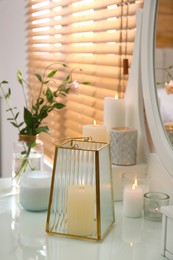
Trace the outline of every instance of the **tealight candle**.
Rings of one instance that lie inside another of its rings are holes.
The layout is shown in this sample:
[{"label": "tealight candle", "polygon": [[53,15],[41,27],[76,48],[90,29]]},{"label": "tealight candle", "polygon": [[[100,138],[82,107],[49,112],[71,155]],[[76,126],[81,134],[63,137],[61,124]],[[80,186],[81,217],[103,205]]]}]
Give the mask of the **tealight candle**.
[{"label": "tealight candle", "polygon": [[67,231],[69,234],[82,236],[91,235],[93,234],[94,228],[94,189],[92,186],[88,185],[70,185],[68,188],[68,192],[67,213]]},{"label": "tealight candle", "polygon": [[105,142],[106,140],[106,127],[103,125],[96,124],[96,123],[94,120],[94,124],[87,125],[83,125],[82,132],[82,136],[87,137],[91,137],[93,141],[100,142]]},{"label": "tealight candle", "polygon": [[162,219],[162,214],[160,210],[161,207],[164,206],[169,205],[169,195],[165,194],[166,193],[154,192],[148,192],[144,194],[144,216],[147,218],[151,220],[157,221],[161,221]]},{"label": "tealight candle", "polygon": [[124,215],[128,217],[139,217],[142,215],[143,203],[143,190],[139,187],[137,185],[137,179],[134,184],[130,188],[129,186],[125,187],[124,191],[123,208]]}]

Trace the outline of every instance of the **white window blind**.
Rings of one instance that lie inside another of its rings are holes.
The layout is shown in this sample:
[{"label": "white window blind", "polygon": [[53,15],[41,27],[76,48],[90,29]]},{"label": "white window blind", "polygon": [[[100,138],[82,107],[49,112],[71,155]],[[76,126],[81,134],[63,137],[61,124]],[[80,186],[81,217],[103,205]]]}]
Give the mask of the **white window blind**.
[{"label": "white window blind", "polygon": [[[37,73],[42,73],[43,69],[48,65],[55,62],[65,63],[71,67],[77,67],[82,69],[82,72],[76,69],[73,74],[73,78],[81,81],[90,81],[91,85],[80,85],[80,95],[68,95],[63,101],[66,105],[65,109],[53,112],[46,121],[52,132],[51,136],[45,134],[41,135],[45,146],[45,154],[51,159],[53,159],[55,140],[62,138],[81,136],[82,129],[82,125],[93,123],[93,119],[98,123],[103,123],[103,118],[104,96],[113,96],[117,95],[122,98],[125,91],[128,75],[123,73],[123,59],[128,59],[130,68],[131,59],[133,51],[136,26],[136,10],[143,6],[143,0],[138,1],[132,0],[63,0],[31,0],[27,2],[27,42],[28,64],[28,79],[30,83],[34,88],[34,93],[38,92],[39,84],[32,74]],[[63,70],[57,76],[57,80],[63,79]]]}]

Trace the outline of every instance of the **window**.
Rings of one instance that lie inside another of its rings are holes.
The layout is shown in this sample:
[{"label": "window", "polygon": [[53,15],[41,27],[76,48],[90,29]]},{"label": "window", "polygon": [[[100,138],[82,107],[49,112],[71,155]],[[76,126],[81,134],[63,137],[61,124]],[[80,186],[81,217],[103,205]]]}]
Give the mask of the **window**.
[{"label": "window", "polygon": [[[83,124],[93,123],[93,119],[98,123],[103,123],[103,117],[104,97],[117,95],[122,98],[125,91],[128,74],[123,73],[123,61],[128,59],[130,68],[131,59],[133,51],[136,23],[136,10],[142,6],[143,0],[138,1],[132,0],[57,0],[31,0],[27,2],[27,42],[28,64],[28,72],[29,82],[34,84],[34,92],[38,91],[38,85],[33,76],[34,73],[41,73],[45,67],[51,63],[58,62],[66,63],[71,67],[80,67],[83,71],[75,70],[73,74],[75,79],[82,81],[90,81],[91,85],[80,85],[80,95],[71,95],[64,99],[66,105],[65,109],[53,112],[46,120],[52,132],[51,136],[45,134],[42,137],[45,147],[45,154],[51,159],[53,159],[55,140],[67,137],[74,137],[81,136],[82,128]],[[56,79],[60,81],[63,76],[63,72],[62,71]]]}]

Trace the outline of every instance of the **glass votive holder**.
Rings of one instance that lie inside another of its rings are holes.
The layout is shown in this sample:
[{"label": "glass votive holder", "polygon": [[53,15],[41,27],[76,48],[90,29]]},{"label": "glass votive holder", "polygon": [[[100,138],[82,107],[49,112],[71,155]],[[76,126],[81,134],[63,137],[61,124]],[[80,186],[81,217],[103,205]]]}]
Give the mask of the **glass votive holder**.
[{"label": "glass votive holder", "polygon": [[147,219],[155,221],[161,221],[162,217],[162,213],[160,211],[160,207],[163,206],[169,205],[169,195],[165,194],[166,193],[154,192],[149,192],[144,194],[144,215]]}]

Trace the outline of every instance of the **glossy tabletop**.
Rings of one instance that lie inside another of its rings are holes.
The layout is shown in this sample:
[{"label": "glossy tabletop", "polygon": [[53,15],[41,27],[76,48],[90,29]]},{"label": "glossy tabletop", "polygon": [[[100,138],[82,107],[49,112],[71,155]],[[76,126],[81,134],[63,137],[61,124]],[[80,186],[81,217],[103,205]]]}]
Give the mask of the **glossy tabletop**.
[{"label": "glossy tabletop", "polygon": [[25,210],[19,205],[18,196],[11,192],[11,187],[9,183],[9,179],[0,179],[0,260],[70,260],[133,260],[157,260],[166,259],[160,255],[161,247],[161,222],[155,222],[147,220],[144,218],[131,218],[123,217],[122,212],[122,202],[115,202],[115,213],[116,221],[113,227],[105,239],[99,242],[87,241],[49,235],[45,231],[45,225],[47,214],[47,212],[30,212]]}]

